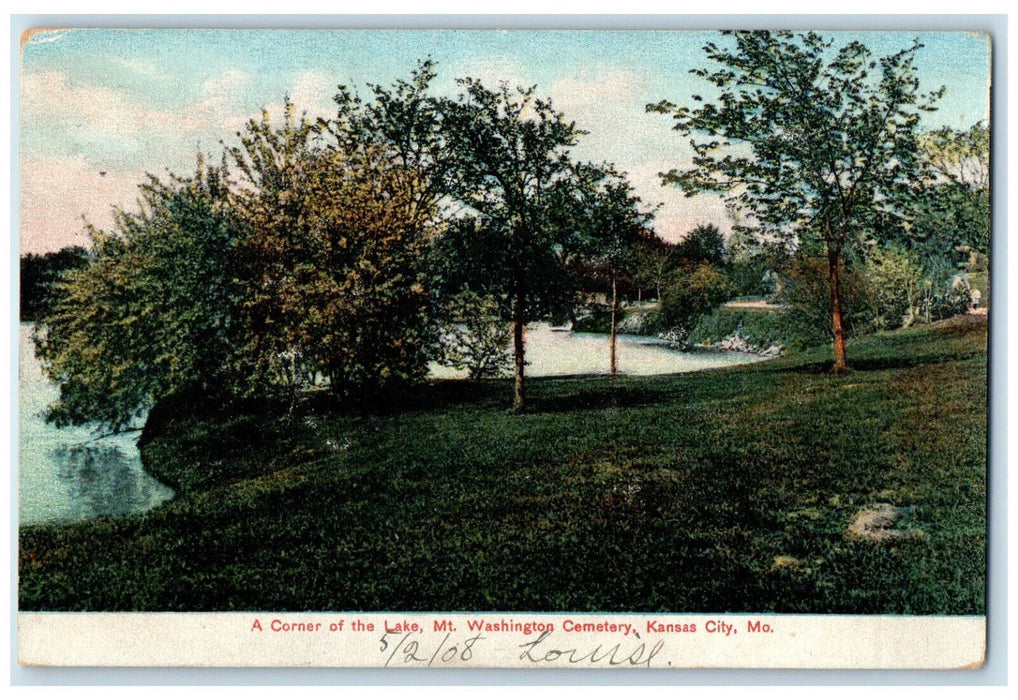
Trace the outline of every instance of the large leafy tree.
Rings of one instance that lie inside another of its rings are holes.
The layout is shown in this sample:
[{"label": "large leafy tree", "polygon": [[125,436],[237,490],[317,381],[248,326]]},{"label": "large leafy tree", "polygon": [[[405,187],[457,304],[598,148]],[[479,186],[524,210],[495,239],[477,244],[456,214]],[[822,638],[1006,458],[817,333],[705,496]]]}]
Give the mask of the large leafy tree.
[{"label": "large leafy tree", "polygon": [[245,246],[248,264],[249,305],[254,328],[252,355],[258,359],[262,377],[296,391],[323,378],[335,394],[364,398],[393,385],[418,380],[426,374],[428,353],[434,337],[424,263],[437,208],[432,198],[420,195],[426,179],[417,164],[408,161],[410,151],[393,143],[400,130],[391,125],[390,133],[373,127],[380,118],[381,107],[364,105],[340,91],[337,120],[314,123],[296,116],[293,106],[287,103],[283,123],[277,127],[266,116],[251,122],[232,154],[238,173],[236,203],[251,232]]},{"label": "large leafy tree", "polygon": [[877,59],[864,44],[854,40],[836,48],[834,41],[812,32],[725,31],[723,41],[706,43],[703,50],[712,67],[694,69],[692,73],[708,82],[717,96],[710,101],[693,95],[694,108],[663,102],[648,106],[649,110],[672,115],[675,129],[692,140],[692,166],[663,174],[664,183],[681,187],[687,194],[710,193],[720,194],[757,236],[789,239],[796,245],[817,245],[827,260],[834,345],[834,372],[847,368],[842,283],[846,247],[879,216],[903,216],[899,206],[910,185],[921,177],[917,129],[922,111],[931,109],[941,92],[921,94],[914,64],[920,43]]},{"label": "large leafy tree", "polygon": [[525,404],[525,357],[524,326],[555,304],[565,288],[561,285],[563,239],[570,234],[554,224],[555,189],[574,173],[568,151],[582,132],[553,108],[549,100],[536,97],[534,88],[510,88],[506,83],[493,90],[485,87],[478,79],[466,78],[458,81],[462,91],[456,100],[446,100],[443,105],[443,128],[456,168],[452,195],[466,207],[468,222],[455,227],[452,233],[462,239],[457,245],[464,249],[487,248],[484,260],[495,263],[480,270],[497,296],[506,300],[513,327],[514,407],[521,410]]},{"label": "large leafy tree", "polygon": [[266,110],[259,119],[252,119],[238,135],[239,144],[227,149],[231,159],[231,201],[247,233],[240,244],[245,311],[254,329],[243,352],[252,365],[253,378],[262,385],[282,385],[293,389],[316,380],[316,372],[325,359],[320,356],[322,330],[319,325],[325,282],[321,276],[331,262],[329,256],[340,241],[323,241],[313,226],[314,187],[327,156],[322,145],[321,128],[303,116],[297,117],[295,105],[286,99],[281,124],[274,124]]},{"label": "large leafy tree", "polygon": [[52,307],[37,325],[37,352],[47,375],[60,385],[60,397],[48,415],[58,426],[96,421],[114,430],[123,429],[163,396],[197,389],[214,397],[243,391],[247,376],[237,353],[247,333],[240,309],[235,251],[241,226],[228,202],[223,170],[200,165],[192,178],[171,177],[166,183],[152,177],[141,188],[140,212],[116,211],[113,230],[93,230],[89,265],[67,273],[54,290]]}]

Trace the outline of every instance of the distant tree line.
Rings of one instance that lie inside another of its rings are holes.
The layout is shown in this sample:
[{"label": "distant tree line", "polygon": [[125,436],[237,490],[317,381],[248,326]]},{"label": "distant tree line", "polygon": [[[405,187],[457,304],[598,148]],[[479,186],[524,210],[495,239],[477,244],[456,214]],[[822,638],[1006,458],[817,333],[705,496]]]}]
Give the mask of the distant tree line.
[{"label": "distant tree line", "polygon": [[70,270],[82,267],[89,263],[88,249],[80,246],[69,246],[57,251],[40,254],[26,254],[21,256],[19,268],[20,292],[20,321],[25,322],[34,322],[45,316],[48,312],[54,287],[64,273]]}]

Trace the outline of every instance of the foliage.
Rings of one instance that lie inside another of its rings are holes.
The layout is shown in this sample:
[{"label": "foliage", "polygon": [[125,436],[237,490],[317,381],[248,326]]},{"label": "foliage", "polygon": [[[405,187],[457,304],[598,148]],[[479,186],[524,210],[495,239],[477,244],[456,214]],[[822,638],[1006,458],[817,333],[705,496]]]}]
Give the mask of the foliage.
[{"label": "foliage", "polygon": [[873,306],[874,324],[877,328],[894,328],[910,325],[919,318],[922,312],[923,290],[922,280],[925,272],[921,263],[907,251],[896,247],[875,248],[868,259],[865,272],[866,282],[870,289]]},{"label": "foliage", "polygon": [[498,301],[492,296],[481,296],[469,290],[464,290],[449,300],[443,311],[448,320],[442,325],[440,338],[442,363],[469,372],[469,378],[476,379],[501,376],[512,367],[512,357],[509,348],[511,344],[511,327],[503,321]]},{"label": "foliage", "polygon": [[645,241],[638,247],[633,265],[634,269],[633,274],[635,283],[641,288],[654,289],[654,298],[660,298],[663,285],[675,266],[674,246],[657,238]]},{"label": "foliage", "polygon": [[779,272],[787,264],[788,256],[785,246],[778,243],[762,241],[754,237],[736,233],[729,242],[729,254],[731,260],[728,273],[737,291],[737,296],[769,296],[775,292]]},{"label": "foliage", "polygon": [[[829,267],[823,258],[815,255],[799,254],[789,261],[780,273],[778,288],[773,297],[775,302],[789,307],[794,335],[804,339],[807,346],[831,341],[833,335],[830,321],[831,311],[831,300]],[[842,281],[843,291],[844,320],[846,333],[851,336],[863,333],[870,329],[873,305],[864,274],[854,266],[845,270]]]},{"label": "foliage", "polygon": [[344,105],[344,121],[328,125],[338,144],[326,144],[321,137],[325,126],[296,118],[294,108],[288,102],[282,127],[274,128],[267,115],[249,124],[239,146],[230,151],[242,177],[236,202],[252,232],[246,246],[250,272],[248,305],[258,331],[252,351],[264,380],[298,390],[323,379],[334,393],[355,398],[370,397],[391,385],[419,380],[425,375],[434,334],[424,261],[434,225],[434,204],[421,199],[417,188],[422,182],[401,152],[376,134],[374,139],[357,139],[361,131],[339,132],[355,115],[370,119],[377,115],[362,105]]},{"label": "foliage", "polygon": [[563,252],[569,249],[570,231],[554,225],[553,206],[564,198],[550,194],[568,184],[574,172],[568,150],[583,132],[553,108],[549,100],[536,97],[533,87],[513,90],[505,83],[492,91],[478,80],[468,77],[457,81],[463,91],[456,100],[443,101],[442,126],[456,170],[452,195],[466,206],[468,223],[456,227],[456,236],[468,238],[461,244],[475,250],[483,246],[489,250],[483,260],[504,263],[476,268],[487,280],[484,287],[469,285],[509,300],[514,331],[515,408],[524,407],[524,325],[565,302],[570,292],[563,274]]},{"label": "foliage", "polygon": [[726,243],[718,227],[713,224],[698,224],[680,241],[676,244],[675,255],[683,264],[696,265],[706,263],[718,268],[726,267],[729,261]]},{"label": "foliage", "polygon": [[990,182],[990,129],[984,122],[978,122],[966,131],[956,130],[946,127],[927,133],[921,140],[923,156],[937,178],[978,190],[988,189]]},{"label": "foliage", "polygon": [[795,316],[794,312],[779,310],[732,308],[722,306],[710,314],[702,317],[689,333],[688,342],[693,345],[710,345],[737,335],[747,341],[749,346],[764,350],[776,345],[781,346],[783,350],[800,351],[827,342],[828,338],[807,329]]},{"label": "foliage", "polygon": [[118,429],[160,398],[201,387],[214,395],[270,396],[284,389],[292,403],[303,390],[322,383],[345,398],[369,399],[392,387],[423,379],[437,340],[426,254],[441,225],[439,200],[444,194],[448,162],[435,156],[441,149],[436,102],[424,94],[434,73],[428,62],[391,90],[372,86],[374,100],[364,103],[340,87],[336,120],[311,122],[286,99],[281,123],[274,125],[267,112],[249,122],[216,170],[201,165],[193,180],[172,177],[168,185],[153,178],[144,188],[141,214],[118,212],[114,232],[96,232],[91,264],[59,286],[55,310],[39,326],[39,353],[49,374],[61,387],[61,399],[50,415],[59,424],[96,420]]},{"label": "foliage", "polygon": [[[663,377],[532,381],[531,396],[537,414],[507,415],[504,406],[510,392],[505,383],[446,382],[423,386],[397,412],[362,414],[316,406],[297,421],[284,422],[277,414],[180,405],[141,448],[147,470],[178,487],[176,498],[141,516],[19,529],[19,610],[116,611],[498,610],[701,613],[706,610],[750,613],[940,615],[985,615],[986,539],[987,399],[986,318],[966,318],[858,339],[853,345],[856,370],[843,377],[824,373],[830,348],[728,370]],[[858,511],[882,501],[908,509],[904,526],[924,530],[928,538],[888,546],[845,540],[844,531]],[[775,568],[776,557],[795,558],[796,566]]]},{"label": "foliage", "polygon": [[719,305],[732,297],[734,289],[726,275],[708,263],[702,263],[694,267],[687,267],[676,272],[668,285],[664,288],[660,302],[659,315],[659,324],[672,330],[684,339],[701,318],[715,310]]},{"label": "foliage", "polygon": [[311,223],[313,200],[311,185],[318,159],[324,158],[314,145],[320,130],[305,118],[296,119],[294,106],[286,99],[282,126],[274,127],[266,110],[259,120],[251,119],[239,137],[240,144],[229,149],[233,170],[233,204],[248,231],[241,245],[244,293],[243,308],[251,320],[253,331],[243,352],[250,364],[253,380],[264,387],[299,388],[316,382],[316,369],[324,363],[313,343],[322,341],[319,311],[307,313],[308,309],[321,309],[322,298],[315,298],[324,282],[319,256],[330,241],[318,241]]},{"label": "foliage", "polygon": [[247,379],[235,350],[246,338],[245,324],[239,312],[235,250],[239,225],[227,201],[223,172],[200,163],[194,178],[173,178],[166,184],[153,177],[141,188],[142,210],[136,214],[117,209],[113,231],[94,230],[90,265],[69,272],[57,286],[53,306],[37,327],[37,352],[47,375],[60,386],[60,397],[47,416],[58,425],[79,424],[94,420],[115,430],[123,428],[161,397],[198,386],[216,395],[238,392]]},{"label": "foliage", "polygon": [[20,300],[20,318],[22,322],[33,322],[46,315],[50,309],[50,297],[54,286],[67,271],[85,266],[89,263],[88,250],[79,245],[40,255],[31,253],[21,256],[19,268]]},{"label": "foliage", "polygon": [[570,249],[590,260],[594,267],[601,270],[603,279],[607,282],[606,291],[610,291],[611,281],[633,265],[639,248],[653,237],[650,227],[655,209],[646,209],[640,197],[636,195],[626,176],[610,166],[579,165],[574,167],[574,179],[562,181],[555,192],[564,198],[557,202],[551,213],[558,228],[571,232],[573,238],[568,242]]},{"label": "foliage", "polygon": [[973,301],[971,284],[963,277],[957,277],[949,284],[938,290],[927,288],[924,301],[926,306],[926,318],[928,322],[952,317],[966,312],[971,306]]},{"label": "foliage", "polygon": [[442,126],[443,102],[429,94],[430,85],[436,76],[435,64],[430,59],[419,62],[408,80],[397,80],[391,88],[370,84],[372,100],[364,101],[346,86],[340,85],[334,99],[337,106],[336,118],[320,123],[335,139],[337,150],[348,155],[369,149],[386,154],[394,188],[404,193],[404,198],[390,202],[411,225],[428,229],[430,234],[437,234],[444,224],[443,202],[455,188],[456,162],[449,152],[449,144]]},{"label": "foliage", "polygon": [[647,109],[674,116],[676,131],[692,138],[693,168],[665,173],[663,182],[680,186],[687,194],[714,193],[725,197],[727,205],[746,222],[740,226],[758,235],[800,242],[816,241],[827,258],[832,301],[830,305],[835,349],[835,371],[845,369],[841,279],[844,250],[858,232],[882,216],[903,216],[902,202],[921,171],[917,130],[920,113],[931,108],[941,93],[920,94],[914,59],[922,45],[917,40],[911,47],[877,60],[858,40],[835,49],[834,42],[814,32],[727,31],[725,46],[710,41],[703,50],[718,69],[697,68],[691,71],[719,91],[716,103],[694,95],[697,108],[679,107],[664,101]]}]

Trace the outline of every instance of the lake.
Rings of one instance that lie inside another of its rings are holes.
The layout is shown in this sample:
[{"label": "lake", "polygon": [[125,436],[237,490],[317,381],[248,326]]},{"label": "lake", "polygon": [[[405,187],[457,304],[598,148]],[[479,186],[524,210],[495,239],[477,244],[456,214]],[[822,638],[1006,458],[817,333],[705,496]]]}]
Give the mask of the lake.
[{"label": "lake", "polygon": [[[19,330],[20,374],[19,429],[19,523],[26,524],[75,521],[99,516],[141,513],[173,497],[173,491],[145,473],[136,444],[137,431],[98,438],[94,426],[55,428],[42,418],[47,407],[58,398],[58,389],[43,374],[34,353],[31,324],[22,324]],[[527,376],[608,374],[609,368],[609,341],[606,335],[563,331],[544,324],[534,324],[526,330]],[[671,349],[667,343],[652,337],[620,335],[618,339],[619,373],[630,375],[645,375],[679,373],[760,361],[759,357],[735,353],[709,352],[683,352]],[[431,375],[443,378],[466,377],[466,372],[433,365]]]},{"label": "lake", "polygon": [[[607,375],[610,370],[610,343],[608,335],[589,333],[574,333],[539,322],[526,328],[525,344],[526,376]],[[686,352],[672,349],[668,343],[655,337],[620,334],[617,338],[618,373],[625,375],[637,376],[682,373],[754,362],[764,359],[758,356],[731,352],[701,351]],[[444,378],[466,377],[467,372],[432,364],[432,375]]]},{"label": "lake", "polygon": [[145,511],[171,498],[173,491],[150,476],[143,469],[136,443],[138,432],[98,438],[95,429],[91,426],[56,428],[44,421],[44,412],[59,396],[58,388],[44,376],[34,353],[31,324],[22,324],[19,329],[19,519],[21,525],[51,522],[71,522],[104,515],[123,515]]}]

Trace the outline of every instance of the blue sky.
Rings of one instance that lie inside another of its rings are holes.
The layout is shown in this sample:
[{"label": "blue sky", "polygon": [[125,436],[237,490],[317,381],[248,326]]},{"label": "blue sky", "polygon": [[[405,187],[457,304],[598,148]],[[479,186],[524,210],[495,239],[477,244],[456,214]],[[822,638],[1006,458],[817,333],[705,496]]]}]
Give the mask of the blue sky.
[{"label": "blue sky", "polygon": [[[715,222],[727,228],[723,205],[714,198],[685,198],[680,192],[660,187],[656,173],[688,163],[688,148],[665,116],[645,114],[643,105],[665,99],[684,105],[694,93],[710,95],[688,69],[704,64],[702,44],[719,36],[709,31],[677,31],[161,30],[70,30],[35,33],[23,44],[20,101],[21,251],[42,252],[85,241],[83,217],[102,227],[109,224],[111,204],[131,206],[145,173],[190,172],[198,149],[218,155],[220,138],[226,141],[263,107],[276,111],[286,94],[312,116],[329,116],[336,84],[350,84],[366,94],[365,83],[389,83],[408,74],[419,60],[430,55],[438,64],[437,92],[455,94],[454,78],[466,76],[533,86],[588,133],[573,152],[582,159],[613,162],[627,172],[645,201],[663,204],[656,223],[660,235],[674,241],[699,222]],[[858,38],[879,56],[905,48],[917,35],[925,45],[917,60],[922,89],[948,88],[938,111],[925,118],[924,127],[965,127],[988,117],[989,43],[985,36],[971,33],[832,32],[839,43]]]}]

